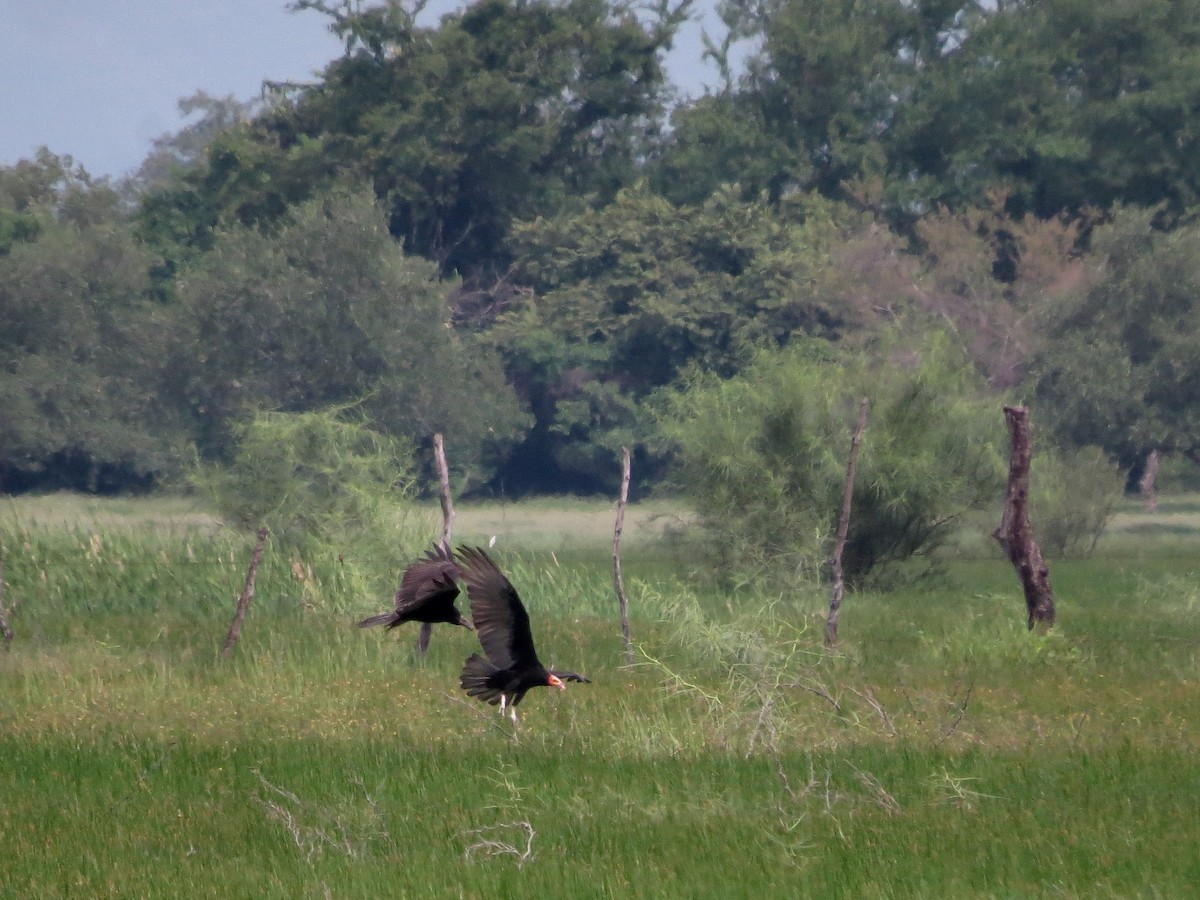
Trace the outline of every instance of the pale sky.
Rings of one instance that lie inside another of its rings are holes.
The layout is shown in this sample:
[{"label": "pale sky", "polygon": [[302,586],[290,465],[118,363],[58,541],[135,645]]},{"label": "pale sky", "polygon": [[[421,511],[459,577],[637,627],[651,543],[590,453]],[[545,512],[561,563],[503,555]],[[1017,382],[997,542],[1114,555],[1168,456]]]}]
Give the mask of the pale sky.
[{"label": "pale sky", "polygon": [[[215,98],[233,94],[239,101],[259,96],[263,79],[307,81],[341,52],[340,42],[327,31],[327,17],[315,12],[289,13],[286,0],[0,0],[0,166],[31,158],[43,144],[56,154],[68,154],[94,175],[120,176],[135,169],[149,151],[153,139],[183,126],[176,101],[201,89]],[[714,69],[701,67],[700,27],[692,22],[681,31],[667,63],[674,83],[695,97],[717,82]],[[435,23],[437,16],[458,6],[455,0],[432,0],[422,17]]]}]

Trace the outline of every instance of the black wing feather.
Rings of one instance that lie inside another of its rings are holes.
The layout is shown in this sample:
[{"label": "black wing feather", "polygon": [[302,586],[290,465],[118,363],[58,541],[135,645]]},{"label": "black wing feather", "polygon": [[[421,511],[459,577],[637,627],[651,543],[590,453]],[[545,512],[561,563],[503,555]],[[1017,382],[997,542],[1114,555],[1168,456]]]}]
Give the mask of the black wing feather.
[{"label": "black wing feather", "polygon": [[499,669],[533,669],[540,666],[532,638],[529,618],[516,590],[482,548],[460,547],[458,553],[461,576],[467,587],[472,619],[482,647],[490,662]]},{"label": "black wing feather", "polygon": [[406,569],[402,576],[400,587],[395,596],[395,611],[401,615],[421,608],[432,602],[441,605],[451,605],[460,593],[455,581],[460,575],[459,568],[447,551],[438,546],[426,553],[426,559],[416,561]]}]

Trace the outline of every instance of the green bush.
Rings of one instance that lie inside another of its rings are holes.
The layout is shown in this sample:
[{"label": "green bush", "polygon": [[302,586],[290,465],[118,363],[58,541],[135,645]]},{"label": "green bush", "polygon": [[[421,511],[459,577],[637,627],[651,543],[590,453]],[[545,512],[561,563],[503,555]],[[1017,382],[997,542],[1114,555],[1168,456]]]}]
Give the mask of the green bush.
[{"label": "green bush", "polygon": [[878,362],[836,357],[828,345],[812,344],[759,353],[740,375],[726,381],[695,372],[683,387],[662,397],[659,419],[660,434],[674,449],[674,479],[699,511],[711,549],[726,573],[767,572],[814,576],[824,572],[840,512],[848,454],[860,397],[871,401],[870,419],[860,452],[849,535],[843,559],[847,582],[856,587],[914,556],[927,556],[946,539],[961,514],[995,501],[1003,492],[999,447],[1003,445],[1003,420],[997,404],[983,402],[971,369],[942,340],[934,340],[913,353],[889,347]]},{"label": "green bush", "polygon": [[1043,550],[1053,557],[1086,557],[1091,553],[1106,527],[1108,520],[1121,496],[1125,480],[1124,475],[1099,447],[1086,447],[1078,449],[1036,454],[1032,462],[1030,512],[1035,534]]},{"label": "green bush", "polygon": [[313,560],[336,559],[340,579],[349,583],[349,592],[384,594],[396,573],[432,532],[409,505],[416,495],[413,450],[405,441],[378,433],[362,422],[348,421],[340,409],[303,413],[262,412],[238,428],[235,458],[227,465],[199,468],[197,478],[225,519],[249,529],[267,525],[274,541],[303,570],[311,567]]}]

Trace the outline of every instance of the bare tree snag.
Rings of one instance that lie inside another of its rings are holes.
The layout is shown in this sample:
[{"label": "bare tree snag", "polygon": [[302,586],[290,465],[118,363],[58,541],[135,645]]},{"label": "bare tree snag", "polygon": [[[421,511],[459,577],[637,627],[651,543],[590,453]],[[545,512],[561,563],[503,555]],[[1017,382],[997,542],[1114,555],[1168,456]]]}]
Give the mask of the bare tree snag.
[{"label": "bare tree snag", "polygon": [[440,541],[443,549],[450,550],[452,535],[456,517],[451,494],[448,467],[444,447],[443,437],[441,433],[435,433],[433,439],[434,445],[435,459],[439,475],[441,505],[443,516],[443,527]]},{"label": "bare tree snag", "polygon": [[628,613],[628,603],[624,588],[620,560],[620,539],[623,528],[624,513],[627,502],[631,473],[631,460],[629,448],[622,448],[622,477],[615,521],[613,543],[614,582],[619,606],[624,648],[625,666],[633,665],[633,648]]},{"label": "bare tree snag", "polygon": [[1158,506],[1157,479],[1160,463],[1160,456],[1156,448],[1148,456],[1144,470],[1139,482],[1139,489],[1143,499],[1145,510],[1151,513],[1156,512]]},{"label": "bare tree snag", "polygon": [[2,551],[0,549],[0,634],[3,638],[6,651],[10,647],[14,636],[9,620],[9,613],[4,601],[5,588],[4,571],[4,563]]},{"label": "bare tree snag", "polygon": [[[456,516],[451,493],[448,466],[445,453],[442,433],[435,433],[433,439],[435,460],[439,475],[441,509],[443,516],[443,525],[440,540],[440,544],[448,553],[451,549],[452,537]],[[432,633],[432,623],[421,623],[416,646],[417,656],[424,656],[428,648]]]},{"label": "bare tree snag", "polygon": [[239,638],[251,599],[254,595],[257,572],[263,556],[268,530],[264,525],[258,530],[256,540],[243,590],[239,597],[234,618],[229,629],[222,652],[222,656],[229,657],[232,653],[235,645]]},{"label": "bare tree snag", "polygon": [[1004,406],[1003,410],[1011,437],[1011,452],[1008,485],[1001,523],[993,533],[1016,570],[1024,591],[1028,613],[1028,628],[1045,631],[1053,627],[1055,620],[1055,604],[1048,571],[1039,546],[1033,536],[1028,513],[1028,501],[1031,452],[1030,426],[1027,407]]},{"label": "bare tree snag", "polygon": [[832,650],[837,644],[841,604],[844,593],[844,581],[842,559],[847,538],[851,512],[853,491],[859,449],[868,419],[869,401],[865,398],[860,401],[858,416],[849,454],[846,477],[843,490],[842,505],[831,564],[833,583],[830,605],[825,631],[825,647]]}]

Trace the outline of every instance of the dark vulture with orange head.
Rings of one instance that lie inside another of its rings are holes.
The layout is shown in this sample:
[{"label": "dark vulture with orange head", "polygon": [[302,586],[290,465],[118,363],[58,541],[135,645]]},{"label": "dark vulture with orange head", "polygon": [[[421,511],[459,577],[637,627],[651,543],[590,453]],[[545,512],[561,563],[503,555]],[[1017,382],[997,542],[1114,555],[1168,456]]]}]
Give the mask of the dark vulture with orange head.
[{"label": "dark vulture with orange head", "polygon": [[539,660],[534,645],[528,615],[513,585],[481,548],[460,547],[457,552],[461,576],[467,587],[471,614],[486,659],[476,653],[467,658],[460,680],[461,686],[468,695],[498,706],[501,714],[508,708],[513,721],[517,721],[515,708],[529,689],[541,686],[556,687],[563,691],[567,681],[588,683],[589,679],[577,673],[547,669]]}]

